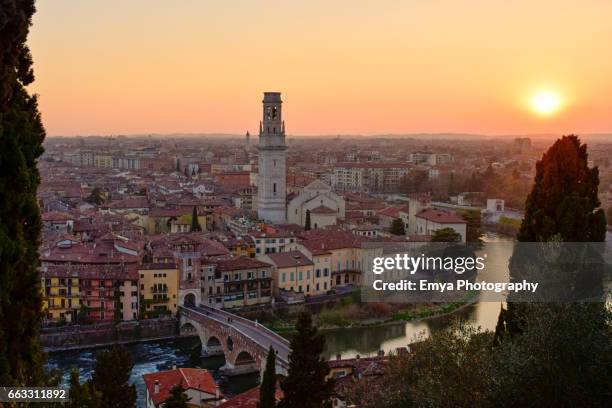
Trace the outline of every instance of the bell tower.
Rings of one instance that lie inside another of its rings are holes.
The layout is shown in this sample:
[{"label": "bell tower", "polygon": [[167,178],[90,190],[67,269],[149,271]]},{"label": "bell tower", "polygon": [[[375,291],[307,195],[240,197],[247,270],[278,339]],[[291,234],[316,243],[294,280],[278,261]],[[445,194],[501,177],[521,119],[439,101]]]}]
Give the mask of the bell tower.
[{"label": "bell tower", "polygon": [[265,92],[263,101],[263,119],[260,123],[259,139],[258,180],[258,217],[265,221],[275,223],[286,223],[286,151],[284,122],[282,118],[282,102],[280,92]]}]

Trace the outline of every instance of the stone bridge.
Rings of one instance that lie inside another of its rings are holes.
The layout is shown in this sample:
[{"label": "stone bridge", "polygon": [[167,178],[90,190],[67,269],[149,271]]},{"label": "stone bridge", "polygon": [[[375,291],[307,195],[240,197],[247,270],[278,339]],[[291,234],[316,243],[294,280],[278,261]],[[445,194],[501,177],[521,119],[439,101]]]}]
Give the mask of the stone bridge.
[{"label": "stone bridge", "polygon": [[276,352],[276,374],[287,375],[288,365],[289,341],[258,323],[222,310],[202,305],[198,306],[186,305],[180,307],[180,331],[181,335],[197,334],[201,340],[203,355],[224,355],[226,364],[221,368],[221,372],[227,375],[236,375],[259,371],[263,373],[270,345]]}]

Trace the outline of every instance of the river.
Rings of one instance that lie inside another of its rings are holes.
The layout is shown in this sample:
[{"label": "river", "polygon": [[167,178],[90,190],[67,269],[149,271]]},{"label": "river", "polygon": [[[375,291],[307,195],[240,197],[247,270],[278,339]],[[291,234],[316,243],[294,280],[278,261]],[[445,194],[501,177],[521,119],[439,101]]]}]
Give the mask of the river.
[{"label": "river", "polygon": [[[416,321],[371,327],[343,329],[325,331],[326,343],[324,354],[325,358],[333,358],[339,353],[344,358],[374,355],[380,350],[387,352],[393,351],[400,347],[405,347],[419,336],[426,336],[433,331],[447,328],[453,318],[460,317],[485,330],[494,330],[501,305],[496,302],[478,302],[465,307],[450,315]],[[192,358],[192,350],[199,343],[199,338],[181,338],[181,339],[141,343],[128,346],[133,355],[134,365],[130,380],[137,388],[139,407],[144,406],[145,388],[142,375],[148,373],[171,368],[172,364],[182,367],[192,367],[197,366],[209,369],[220,384],[221,391],[227,396],[231,396],[254,387],[258,382],[259,374],[252,374],[228,379],[220,376],[218,369],[224,364],[224,357]],[[62,370],[64,381],[68,381],[70,368],[78,366],[82,380],[90,378],[94,367],[96,350],[86,350],[57,352],[49,355],[48,367]],[[493,235],[485,235],[485,247],[487,242],[511,242],[510,239]]]}]

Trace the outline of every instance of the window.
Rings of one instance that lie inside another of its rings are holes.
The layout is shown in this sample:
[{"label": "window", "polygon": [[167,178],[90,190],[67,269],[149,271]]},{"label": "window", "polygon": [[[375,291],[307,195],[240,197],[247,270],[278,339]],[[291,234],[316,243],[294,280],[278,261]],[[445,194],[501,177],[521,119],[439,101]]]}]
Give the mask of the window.
[{"label": "window", "polygon": [[281,278],[282,283],[285,283],[286,281],[286,273],[282,273],[282,280]]},{"label": "window", "polygon": [[320,278],[321,274],[321,273],[320,269],[316,269],[316,277],[319,278]]},{"label": "window", "polygon": [[302,271],[299,271],[298,274],[298,280],[299,280],[301,281],[303,276],[302,273]]},{"label": "window", "polygon": [[291,272],[290,275],[290,280],[293,281],[294,281],[294,272]]},{"label": "window", "polygon": [[276,183],[273,183],[273,192],[275,196],[277,191],[276,187]]}]

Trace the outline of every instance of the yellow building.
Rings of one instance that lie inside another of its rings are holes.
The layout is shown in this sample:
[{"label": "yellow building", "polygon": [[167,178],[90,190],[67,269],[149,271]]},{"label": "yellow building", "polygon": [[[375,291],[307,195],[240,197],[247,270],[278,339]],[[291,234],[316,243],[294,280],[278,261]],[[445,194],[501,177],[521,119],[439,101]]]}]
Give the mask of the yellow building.
[{"label": "yellow building", "polygon": [[226,241],[223,241],[223,243],[230,252],[237,257],[244,256],[254,258],[256,249],[253,239],[249,236],[243,236],[236,238],[231,238]]},{"label": "yellow building", "polygon": [[272,253],[261,256],[261,259],[275,266],[273,273],[274,286],[276,295],[278,295],[280,290],[290,291],[301,293],[305,296],[310,296],[324,294],[329,289],[330,275],[329,268],[324,268],[322,264],[312,262],[314,261],[300,251],[288,251],[290,252]]},{"label": "yellow building", "polygon": [[79,281],[78,277],[68,276],[64,273],[61,273],[61,269],[54,269],[53,271],[43,270],[41,274],[41,281],[43,296],[43,312],[46,320],[54,322],[75,322],[78,311],[80,309],[79,296]]},{"label": "yellow building", "polygon": [[179,276],[177,266],[173,263],[154,263],[141,266],[139,270],[140,318],[150,318],[165,315],[176,315],[178,300]]}]

